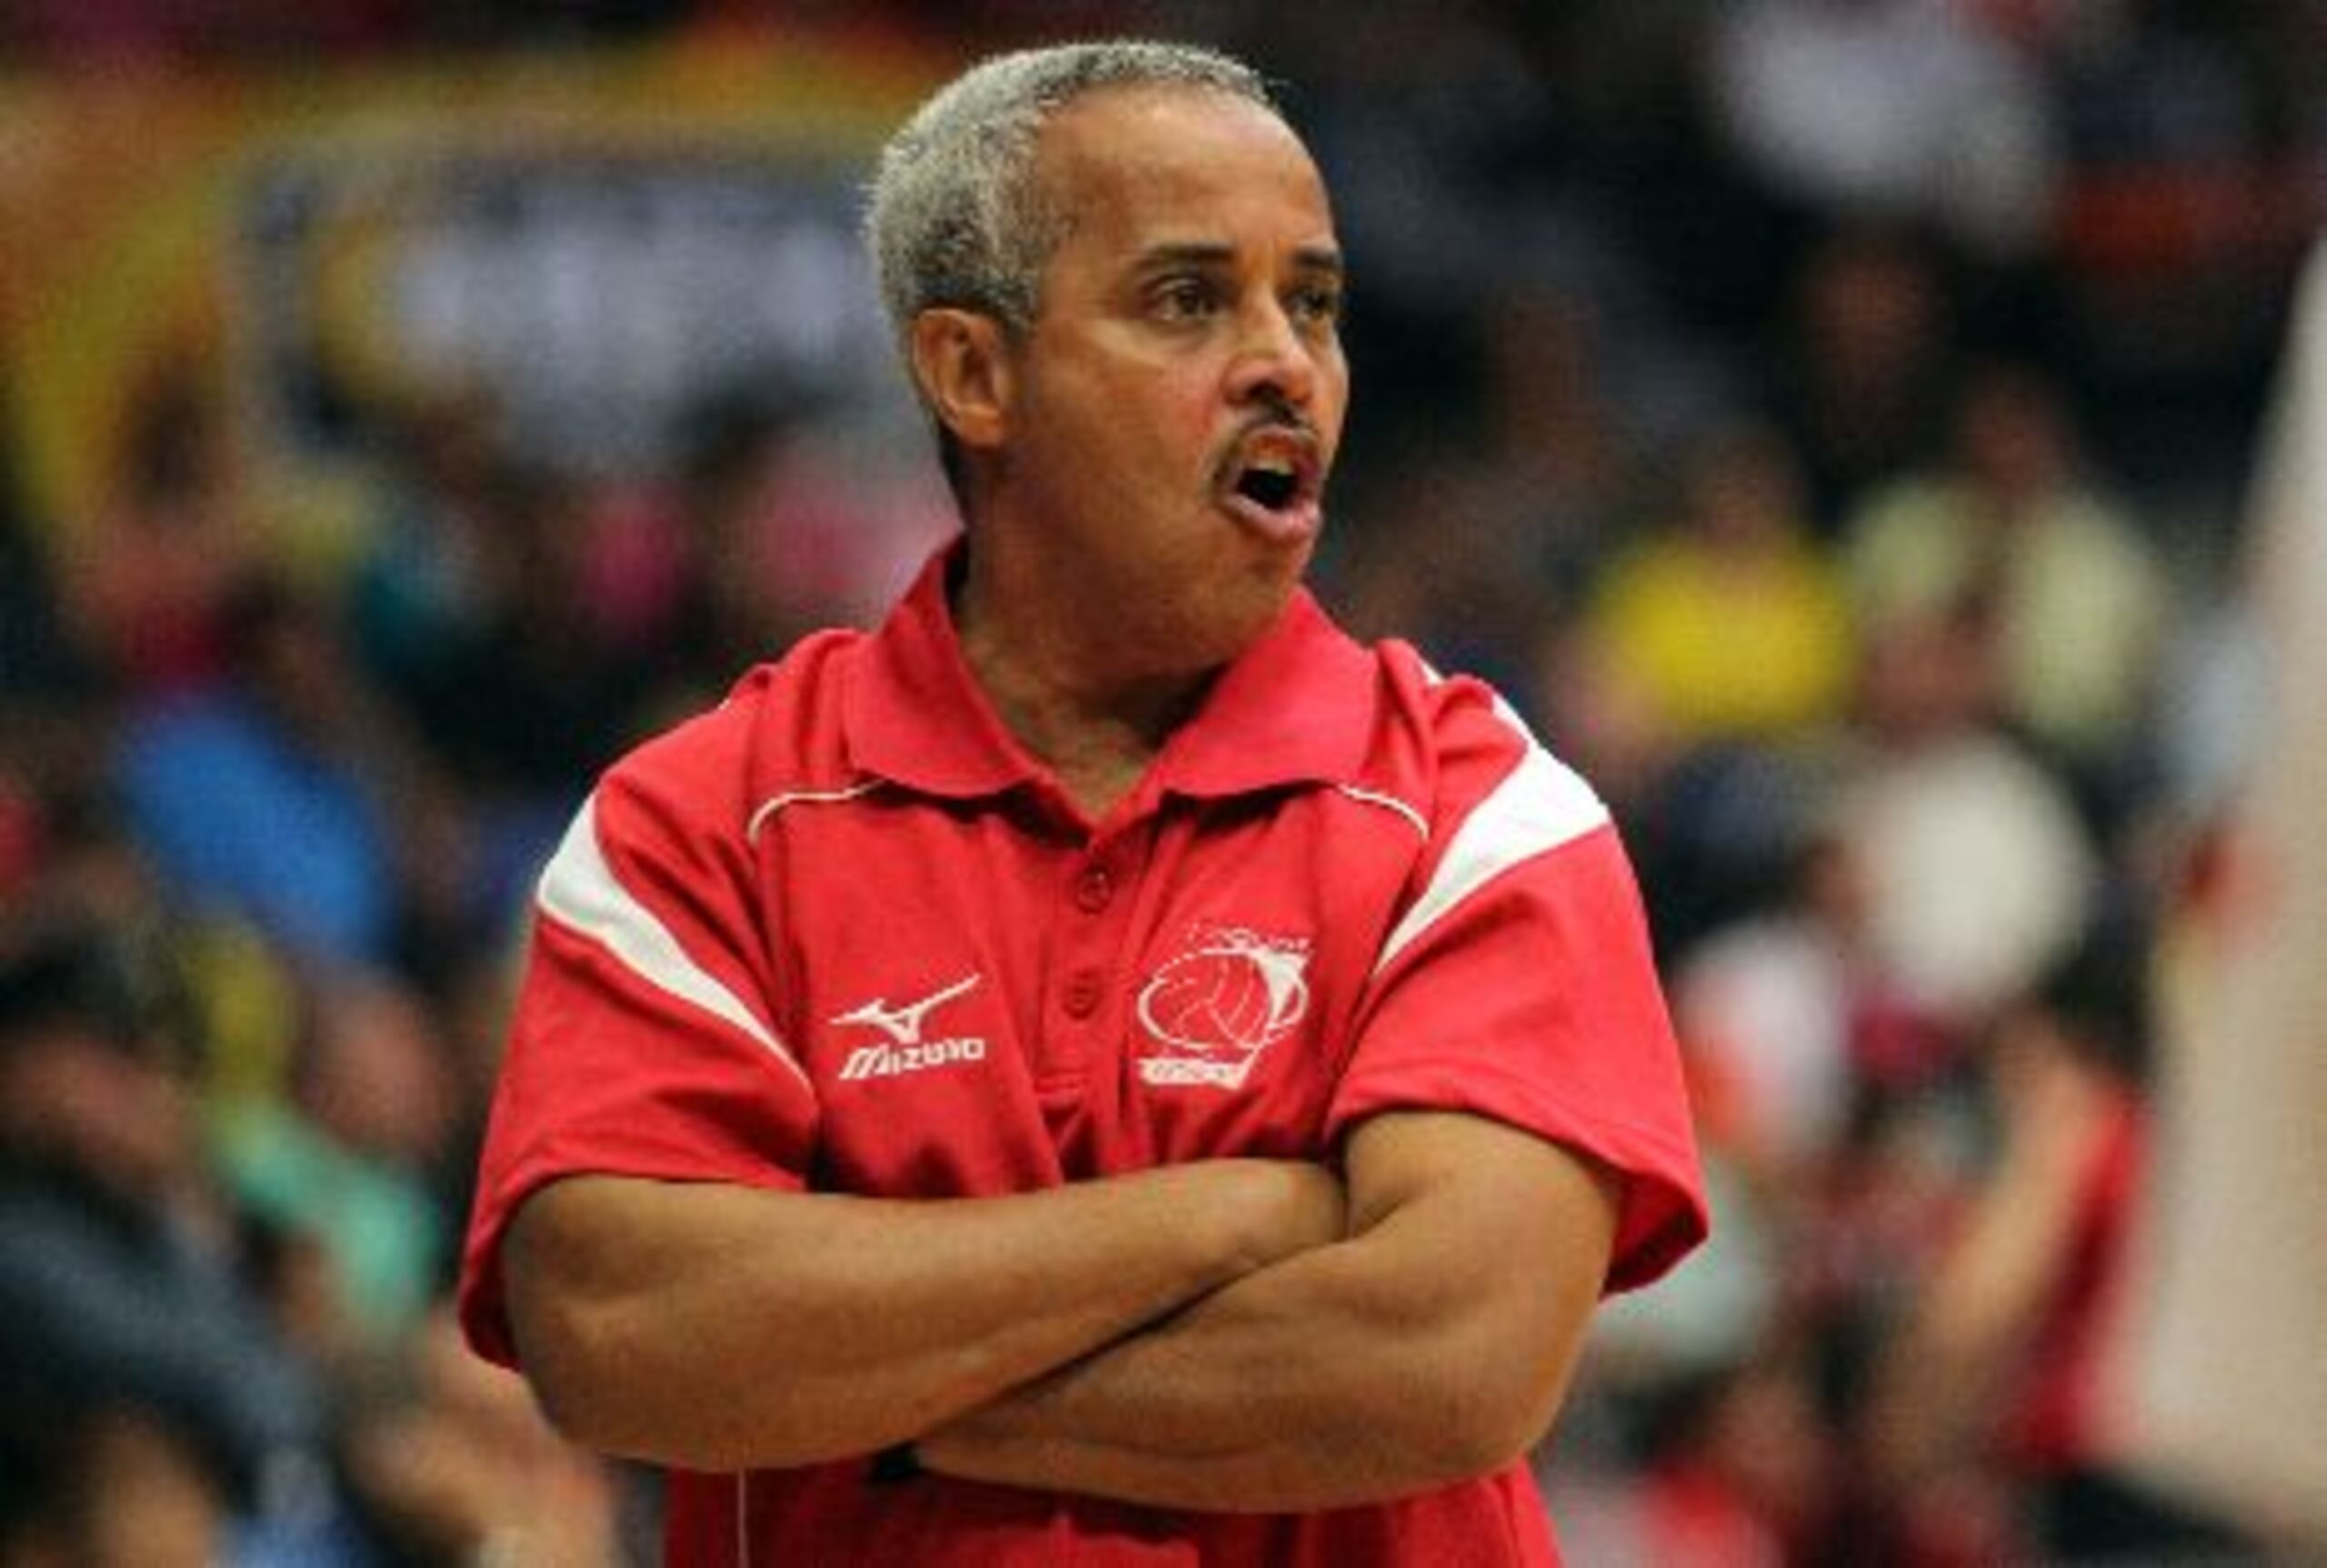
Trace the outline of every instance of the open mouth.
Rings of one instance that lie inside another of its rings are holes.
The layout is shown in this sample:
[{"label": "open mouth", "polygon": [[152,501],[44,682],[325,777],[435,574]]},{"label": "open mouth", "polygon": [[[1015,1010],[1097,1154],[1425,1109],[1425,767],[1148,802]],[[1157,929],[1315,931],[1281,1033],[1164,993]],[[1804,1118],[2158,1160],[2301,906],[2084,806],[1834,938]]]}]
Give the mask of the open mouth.
[{"label": "open mouth", "polygon": [[1299,476],[1291,467],[1272,465],[1264,463],[1247,466],[1239,473],[1233,487],[1237,494],[1269,511],[1280,511],[1292,503],[1300,489]]},{"label": "open mouth", "polygon": [[1258,432],[1238,444],[1223,476],[1223,494],[1225,509],[1243,525],[1271,539],[1287,543],[1308,538],[1320,527],[1319,485],[1320,462],[1313,440],[1304,433],[1275,426]]}]

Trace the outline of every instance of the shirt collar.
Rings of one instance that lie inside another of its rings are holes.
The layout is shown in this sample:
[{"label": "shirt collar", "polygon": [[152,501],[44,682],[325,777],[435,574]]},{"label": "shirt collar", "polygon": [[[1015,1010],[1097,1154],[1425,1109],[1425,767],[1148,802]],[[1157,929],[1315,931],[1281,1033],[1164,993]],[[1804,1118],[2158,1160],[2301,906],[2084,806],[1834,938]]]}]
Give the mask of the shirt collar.
[{"label": "shirt collar", "polygon": [[1173,734],[1159,763],[1163,788],[1193,796],[1223,796],[1303,783],[1348,783],[1357,778],[1373,729],[1376,686],[1371,657],[1334,624],[1306,589],[1299,589],[1271,629],[1223,672],[1191,720]]},{"label": "shirt collar", "polygon": [[948,601],[948,582],[967,546],[958,538],[928,561],[905,595],[863,647],[844,700],[844,724],[851,761],[859,769],[929,794],[963,797],[988,795],[1041,776],[1043,767],[1011,737],[964,661]]},{"label": "shirt collar", "polygon": [[[1173,734],[1158,763],[1156,782],[1164,790],[1195,796],[1223,796],[1306,782],[1346,782],[1357,776],[1371,730],[1375,690],[1372,660],[1300,589],[1273,625],[1220,675],[1192,719]],[[948,604],[947,583],[965,547],[959,539],[930,560],[904,597],[864,645],[844,699],[844,722],[852,764],[866,772],[929,794],[962,797],[993,794],[1046,776],[1046,770],[1011,736],[966,664]]]}]

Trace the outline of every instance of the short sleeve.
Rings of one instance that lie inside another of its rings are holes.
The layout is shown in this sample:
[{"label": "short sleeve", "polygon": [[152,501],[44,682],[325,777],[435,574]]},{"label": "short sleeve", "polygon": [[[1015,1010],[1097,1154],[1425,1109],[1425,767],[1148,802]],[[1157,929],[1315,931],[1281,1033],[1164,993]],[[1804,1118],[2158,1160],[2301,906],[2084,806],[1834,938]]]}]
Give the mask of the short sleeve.
[{"label": "short sleeve", "polygon": [[541,878],[526,964],[490,1116],[461,1273],[460,1307],[464,1330],[482,1355],[513,1364],[498,1249],[509,1222],[526,1196],[561,1176],[600,1174],[797,1190],[804,1185],[816,1135],[816,1096],[775,1024],[749,852],[743,831],[701,804],[741,795],[741,778],[717,778],[734,760],[732,737],[702,728],[677,732],[618,765],[581,809]]},{"label": "short sleeve", "polygon": [[1640,896],[1618,834],[1588,786],[1533,743],[1505,707],[1478,701],[1445,718],[1440,807],[1417,892],[1382,947],[1328,1122],[1333,1138],[1383,1110],[1424,1108],[1465,1111],[1516,1125],[1585,1155],[1614,1173],[1623,1191],[1608,1289],[1631,1289],[1660,1276],[1706,1235],[1707,1212],[1677,1047],[1656,974]]}]

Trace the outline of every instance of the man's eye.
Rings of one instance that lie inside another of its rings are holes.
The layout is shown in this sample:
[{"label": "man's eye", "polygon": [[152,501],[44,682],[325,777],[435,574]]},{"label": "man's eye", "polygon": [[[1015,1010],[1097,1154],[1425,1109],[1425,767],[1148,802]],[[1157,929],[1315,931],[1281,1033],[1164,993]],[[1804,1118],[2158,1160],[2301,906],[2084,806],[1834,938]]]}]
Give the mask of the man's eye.
[{"label": "man's eye", "polygon": [[1340,289],[1327,285],[1299,289],[1293,297],[1292,310],[1296,318],[1308,323],[1328,325],[1337,324],[1343,313],[1343,295]]},{"label": "man's eye", "polygon": [[1166,283],[1157,288],[1152,297],[1153,308],[1161,318],[1175,321],[1202,319],[1212,313],[1217,304],[1213,291],[1200,280],[1190,279]]}]

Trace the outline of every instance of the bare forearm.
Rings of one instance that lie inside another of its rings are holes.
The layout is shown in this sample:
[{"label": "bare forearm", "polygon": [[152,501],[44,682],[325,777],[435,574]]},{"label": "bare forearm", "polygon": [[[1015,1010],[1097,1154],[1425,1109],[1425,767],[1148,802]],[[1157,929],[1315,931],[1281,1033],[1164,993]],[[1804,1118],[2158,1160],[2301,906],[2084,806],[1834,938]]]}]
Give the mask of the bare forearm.
[{"label": "bare forearm", "polygon": [[1309,1510],[1371,1501],[1484,1472],[1525,1441],[1513,1413],[1466,1408],[1479,1389],[1478,1364],[1463,1365],[1463,1332],[1415,1319],[1394,1302],[1366,1302],[1363,1267],[1347,1243],[1281,1264],[1227,1288],[1169,1322],[1003,1399],[922,1443],[924,1463],[957,1475],[1169,1505],[1235,1510]]},{"label": "bare forearm", "polygon": [[1220,1162],[1003,1198],[918,1203],[581,1177],[544,1191],[522,1212],[507,1248],[512,1315],[525,1363],[552,1413],[579,1439],[609,1451],[698,1470],[791,1465],[869,1452],[917,1434],[1337,1230],[1339,1190],[1323,1172],[1254,1162]]},{"label": "bare forearm", "polygon": [[[1551,1197],[1519,1226],[1533,1256],[1510,1255],[1500,1194],[1488,1191],[1423,1202],[1386,1215],[1347,1242],[1293,1256],[1207,1297],[1170,1320],[976,1411],[924,1440],[920,1450],[930,1467],[964,1477],[1102,1495],[1157,1505],[1225,1510],[1308,1510],[1374,1501],[1485,1473],[1521,1453],[1550,1424],[1605,1269],[1613,1208],[1593,1173],[1556,1154]],[[1540,1248],[1565,1253],[1547,1263]]]}]

